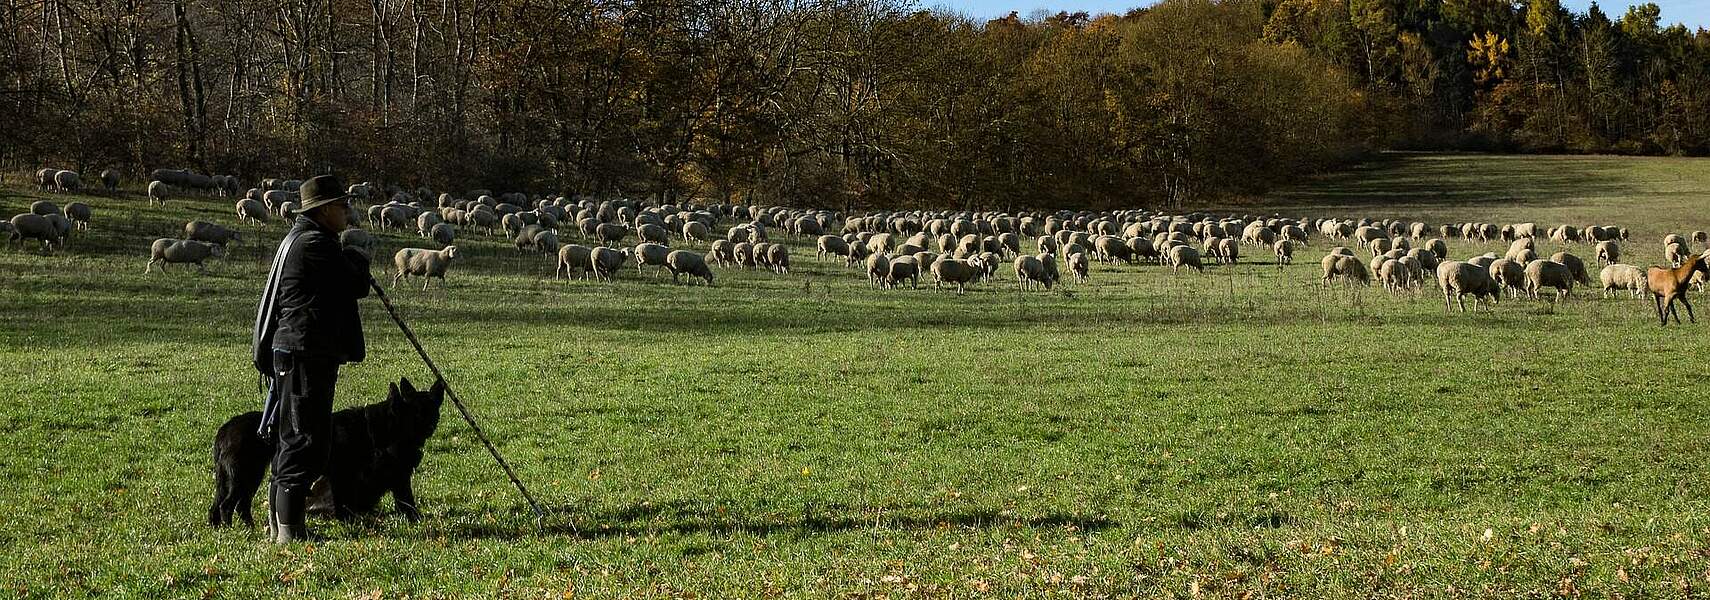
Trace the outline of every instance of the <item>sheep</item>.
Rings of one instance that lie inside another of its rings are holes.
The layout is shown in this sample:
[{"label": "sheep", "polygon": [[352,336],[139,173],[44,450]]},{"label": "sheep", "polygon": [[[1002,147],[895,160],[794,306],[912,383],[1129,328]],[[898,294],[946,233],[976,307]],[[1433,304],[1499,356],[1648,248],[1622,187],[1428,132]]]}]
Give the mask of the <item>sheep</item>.
[{"label": "sheep", "polygon": [[1619,263],[1620,256],[1620,249],[1618,243],[1614,241],[1599,241],[1596,246],[1597,260],[1600,265],[1610,265]]},{"label": "sheep", "polygon": [[35,201],[30,206],[30,213],[45,217],[49,215],[60,214],[61,210],[57,204],[47,201]]},{"label": "sheep", "polygon": [[600,223],[595,227],[594,234],[594,238],[601,246],[612,247],[622,242],[628,236],[628,229],[620,225],[608,223]]},{"label": "sheep", "polygon": [[896,288],[903,279],[910,280],[911,288],[918,289],[919,269],[918,259],[911,255],[902,255],[896,257],[889,262],[889,270],[886,276],[886,281],[889,287]]},{"label": "sheep", "polygon": [[437,251],[417,248],[401,248],[394,256],[396,271],[392,281],[392,287],[396,288],[400,280],[413,276],[423,277],[424,281],[422,291],[426,291],[433,278],[440,278],[444,290],[446,285],[445,276],[449,266],[458,256],[458,247],[453,245]]},{"label": "sheep", "polygon": [[164,207],[168,198],[168,186],[164,183],[160,181],[151,181],[146,188],[147,200],[149,205],[159,204],[160,206]]},{"label": "sheep", "polygon": [[1466,262],[1483,268],[1488,269],[1490,265],[1494,263],[1499,258],[1493,253],[1486,253],[1486,254],[1470,258]]},{"label": "sheep", "polygon": [[529,246],[537,252],[550,257],[557,254],[560,244],[556,232],[549,229],[543,229],[535,232],[530,240]]},{"label": "sheep", "polygon": [[151,272],[154,265],[159,262],[163,274],[166,270],[166,264],[192,263],[197,265],[199,273],[205,270],[204,261],[210,257],[225,257],[224,246],[198,241],[161,238],[153,241],[151,248],[151,257],[145,268],[145,274]]},{"label": "sheep", "polygon": [[789,257],[788,248],[782,244],[772,244],[766,249],[767,263],[775,272],[786,275],[789,271]]},{"label": "sheep", "polygon": [[[455,241],[456,233],[455,226],[449,223],[441,222],[433,225],[428,232],[428,237],[437,243],[443,246],[450,245]],[[549,251],[542,249],[543,252]]]},{"label": "sheep", "polygon": [[92,210],[87,204],[80,202],[71,202],[66,205],[63,210],[63,214],[67,219],[71,220],[78,230],[88,230],[90,221],[92,216]]},{"label": "sheep", "polygon": [[1238,240],[1231,238],[1222,238],[1219,243],[1220,262],[1234,263],[1238,263],[1240,250]]},{"label": "sheep", "polygon": [[754,253],[754,245],[746,241],[738,242],[733,246],[732,252],[735,264],[742,267],[753,267],[757,264]]},{"label": "sheep", "polygon": [[1410,287],[1411,270],[1398,259],[1385,259],[1375,271],[1377,278],[1385,289],[1391,291],[1400,291]]},{"label": "sheep", "polygon": [[357,228],[347,228],[339,234],[340,247],[356,249],[365,256],[370,257],[374,256],[378,246],[378,240],[367,231]]},{"label": "sheep", "polygon": [[647,223],[637,227],[637,234],[639,239],[643,241],[656,243],[663,246],[669,244],[670,240],[669,232],[663,227],[659,225],[651,223]]},{"label": "sheep", "polygon": [[235,208],[238,219],[243,223],[259,226],[271,221],[271,216],[263,202],[252,199],[246,198],[237,201]]},{"label": "sheep", "polygon": [[[1021,255],[1016,258],[1013,264],[1017,280],[1022,290],[1026,290],[1032,285],[1043,285],[1046,290],[1050,290],[1054,283],[1053,279],[1046,274],[1044,265],[1039,256],[1029,255]],[[1049,256],[1048,252],[1040,256]]]},{"label": "sheep", "polygon": [[1629,290],[1633,298],[1637,298],[1649,290],[1648,280],[1644,270],[1632,265],[1615,263],[1604,267],[1600,273],[1600,279],[1603,289],[1603,297],[1608,298],[1612,290]]},{"label": "sheep", "polygon": [[1539,291],[1544,287],[1552,287],[1557,289],[1557,302],[1571,294],[1574,281],[1574,275],[1568,266],[1561,263],[1546,259],[1536,259],[1524,266],[1525,287],[1529,297],[1535,300],[1539,299]]},{"label": "sheep", "polygon": [[1293,243],[1288,239],[1278,239],[1273,246],[1273,251],[1276,258],[1276,262],[1278,266],[1292,264],[1293,248]]},{"label": "sheep", "polygon": [[1684,243],[1676,242],[1666,244],[1664,253],[1665,259],[1672,267],[1679,267],[1692,255]]},{"label": "sheep", "polygon": [[188,222],[185,226],[185,239],[224,246],[229,243],[242,241],[239,232],[216,224],[197,220]]},{"label": "sheep", "polygon": [[[424,238],[432,238],[431,234],[434,227],[444,222],[444,218],[439,213],[428,211],[424,211],[417,216],[416,220],[418,235]],[[384,211],[382,215],[384,218]]]},{"label": "sheep", "polygon": [[62,170],[54,174],[54,188],[58,191],[63,193],[78,192],[81,187],[80,176],[77,172]]},{"label": "sheep", "polygon": [[710,229],[706,223],[696,220],[690,220],[683,223],[681,234],[684,241],[688,242],[703,241],[709,239],[711,234]]},{"label": "sheep", "polygon": [[1349,255],[1332,253],[1325,256],[1321,261],[1321,266],[1323,273],[1321,284],[1327,286],[1334,279],[1340,279],[1344,285],[1356,281],[1362,284],[1368,284],[1371,277],[1368,267],[1357,258]]},{"label": "sheep", "polygon": [[890,256],[886,251],[872,252],[866,260],[866,269],[870,285],[881,288],[888,287],[888,276],[890,272]]},{"label": "sheep", "polygon": [[1574,281],[1582,285],[1590,285],[1591,282],[1584,262],[1576,256],[1564,251],[1553,254],[1549,257],[1549,260],[1567,266]]},{"label": "sheep", "polygon": [[1525,288],[1525,264],[1508,258],[1503,258],[1492,262],[1488,269],[1489,275],[1513,296],[1518,296]]},{"label": "sheep", "polygon": [[99,176],[105,190],[110,193],[117,193],[120,180],[120,173],[114,169],[106,169],[101,172]]},{"label": "sheep", "polygon": [[827,256],[839,256],[848,257],[850,253],[850,246],[847,241],[842,238],[835,235],[828,234],[819,236],[817,240],[817,245],[816,260],[822,260]]},{"label": "sheep", "polygon": [[603,246],[593,248],[590,258],[596,279],[610,283],[614,281],[616,275],[632,255],[632,250],[628,248],[618,250]]},{"label": "sheep", "polygon": [[[1078,252],[1068,256],[1067,260],[1069,269],[1074,276],[1077,283],[1084,283],[1089,280],[1089,262],[1087,256],[1083,253]],[[1235,240],[1226,238],[1225,241],[1234,242]]]},{"label": "sheep", "polygon": [[638,273],[644,273],[643,267],[648,266],[668,267],[667,259],[672,250],[665,245],[653,242],[644,242],[634,247],[633,255],[636,259]]},{"label": "sheep", "polygon": [[580,275],[584,277],[593,270],[592,259],[592,247],[576,244],[565,244],[559,250],[557,264],[555,271],[555,279],[568,278],[572,270],[578,271]]},{"label": "sheep", "polygon": [[1168,254],[1173,273],[1178,273],[1180,268],[1188,267],[1202,273],[1205,269],[1201,262],[1199,251],[1190,246],[1181,245],[1170,248]]},{"label": "sheep", "polygon": [[1445,312],[1450,311],[1451,301],[1459,306],[1461,312],[1465,312],[1464,296],[1470,294],[1475,297],[1475,312],[1483,298],[1488,296],[1492,304],[1498,303],[1500,296],[1500,285],[1491,277],[1488,270],[1475,264],[1458,261],[1446,261],[1439,265],[1437,271],[1438,284],[1444,293],[1445,303]]},{"label": "sheep", "polygon": [[25,239],[36,239],[40,241],[44,250],[50,252],[56,247],[63,247],[64,239],[55,225],[45,216],[26,213],[14,216],[10,221],[10,229],[9,242],[20,242]]},{"label": "sheep", "polygon": [[735,250],[734,244],[724,239],[713,240],[710,246],[709,251],[713,263],[722,267],[727,265],[736,263]]},{"label": "sheep", "polygon": [[946,255],[940,257],[932,263],[930,269],[934,279],[934,290],[939,289],[942,284],[955,284],[958,294],[965,293],[966,284],[980,278],[984,275],[984,268],[980,258],[956,259]]},{"label": "sheep", "polygon": [[680,275],[686,274],[691,277],[690,283],[693,284],[693,278],[702,278],[707,286],[713,286],[714,275],[702,255],[682,250],[673,250],[665,257],[665,266],[672,275],[673,283],[677,283]]}]

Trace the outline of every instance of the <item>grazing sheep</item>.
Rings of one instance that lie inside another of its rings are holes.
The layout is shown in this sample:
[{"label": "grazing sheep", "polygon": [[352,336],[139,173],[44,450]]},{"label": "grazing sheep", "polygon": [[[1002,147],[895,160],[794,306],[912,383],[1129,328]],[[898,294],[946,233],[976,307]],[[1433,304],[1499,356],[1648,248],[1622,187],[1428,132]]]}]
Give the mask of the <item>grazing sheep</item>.
[{"label": "grazing sheep", "polygon": [[770,266],[774,271],[780,274],[787,274],[789,271],[789,257],[788,248],[782,244],[772,244],[767,247],[765,254],[767,259],[766,264]]},{"label": "grazing sheep", "polygon": [[63,210],[64,217],[70,220],[78,230],[87,230],[92,216],[92,210],[87,204],[80,202],[71,202],[66,205]]},{"label": "grazing sheep", "polygon": [[242,241],[239,232],[216,224],[202,221],[191,221],[185,225],[185,239],[223,246],[229,243]]},{"label": "grazing sheep", "polygon": [[54,174],[54,188],[58,191],[64,193],[78,192],[81,188],[80,175],[72,171],[62,170]]},{"label": "grazing sheep", "polygon": [[870,254],[866,260],[866,270],[870,285],[881,288],[888,287],[888,276],[890,272],[891,257],[887,252],[879,251]]},{"label": "grazing sheep", "polygon": [[1573,280],[1582,285],[1592,285],[1584,262],[1575,255],[1565,252],[1557,252],[1549,257],[1549,260],[1566,266],[1569,270]]},{"label": "grazing sheep", "polygon": [[911,288],[918,289],[918,281],[920,269],[917,259],[911,255],[901,255],[892,259],[889,264],[889,270],[886,276],[886,281],[889,287],[895,288],[905,279],[910,281]]},{"label": "grazing sheep", "polygon": [[675,250],[668,253],[665,260],[665,265],[672,275],[673,283],[677,283],[680,275],[686,274],[691,277],[690,283],[693,284],[693,278],[701,278],[708,287],[713,285],[714,275],[702,255],[682,250]]},{"label": "grazing sheep", "polygon": [[1370,284],[1371,274],[1367,265],[1354,256],[1333,253],[1325,256],[1321,261],[1321,266],[1323,273],[1321,284],[1327,286],[1333,279],[1340,279],[1344,285],[1354,282],[1362,284]]},{"label": "grazing sheep", "polygon": [[1504,258],[1492,262],[1488,269],[1489,275],[1513,296],[1519,296],[1525,289],[1525,264],[1508,258]]},{"label": "grazing sheep", "polygon": [[850,253],[850,246],[848,242],[842,238],[835,235],[828,235],[820,235],[817,241],[817,245],[816,260],[821,260],[828,255],[833,256],[841,256],[847,258]]},{"label": "grazing sheep", "polygon": [[732,253],[734,257],[734,261],[738,266],[745,267],[753,267],[757,265],[754,253],[754,244],[746,241],[741,242],[737,242],[733,247]]},{"label": "grazing sheep", "polygon": [[736,264],[735,245],[727,240],[719,239],[712,242],[709,249],[713,264],[723,267],[732,264]]},{"label": "grazing sheep", "polygon": [[1490,265],[1494,263],[1499,258],[1493,253],[1486,253],[1486,254],[1470,258],[1465,262],[1476,265],[1482,268],[1488,269]]},{"label": "grazing sheep", "polygon": [[146,192],[149,205],[159,204],[163,208],[168,198],[168,185],[160,181],[151,181],[146,188]]},{"label": "grazing sheep", "polygon": [[1676,242],[1666,244],[1664,253],[1665,259],[1672,267],[1678,267],[1684,263],[1692,254],[1688,249],[1684,243]]},{"label": "grazing sheep", "polygon": [[681,231],[682,237],[685,242],[703,241],[709,239],[711,235],[710,230],[706,223],[695,220],[691,220],[684,223]]},{"label": "grazing sheep", "polygon": [[1552,287],[1557,289],[1557,303],[1571,293],[1574,282],[1574,275],[1568,266],[1552,260],[1538,259],[1527,264],[1524,268],[1525,285],[1528,296],[1534,300],[1539,299],[1539,291],[1544,287]]},{"label": "grazing sheep", "polygon": [[1375,271],[1378,280],[1387,291],[1401,291],[1411,287],[1411,270],[1398,259],[1385,259]]},{"label": "grazing sheep", "polygon": [[268,222],[272,218],[263,202],[257,200],[245,198],[240,200],[236,204],[236,213],[240,222],[259,226]]},{"label": "grazing sheep", "polygon": [[557,254],[560,244],[556,232],[549,229],[541,229],[534,232],[527,245],[528,248],[532,248],[536,252],[550,257]]},{"label": "grazing sheep", "polygon": [[644,242],[635,246],[632,254],[635,258],[638,273],[645,273],[644,266],[668,267],[667,259],[672,250],[665,245],[653,242]]},{"label": "grazing sheep", "polygon": [[965,288],[967,284],[983,277],[986,272],[980,258],[974,257],[967,259],[956,259],[947,255],[940,257],[932,263],[930,269],[934,278],[934,290],[938,289],[943,284],[955,284],[958,293],[965,293]]},{"label": "grazing sheep", "polygon": [[[430,211],[424,211],[417,216],[416,220],[418,235],[424,238],[431,238],[431,233],[434,227],[444,222],[444,218],[438,213]],[[383,222],[385,215],[384,210],[382,216]]]},{"label": "grazing sheep", "polygon": [[458,256],[457,246],[448,246],[440,250],[432,250],[416,248],[403,248],[394,255],[395,274],[392,281],[392,287],[396,287],[401,279],[405,279],[409,276],[416,276],[424,278],[423,292],[427,291],[432,278],[440,278],[443,290],[446,285],[445,276],[449,266]]},{"label": "grazing sheep", "polygon": [[1649,291],[1648,282],[1645,271],[1637,266],[1616,263],[1605,266],[1600,273],[1600,279],[1603,289],[1603,297],[1608,298],[1611,291],[1616,290],[1628,290],[1634,298],[1641,297],[1643,293]]},{"label": "grazing sheep", "polygon": [[1273,246],[1273,250],[1278,266],[1292,264],[1293,248],[1293,243],[1288,239],[1278,239]]},{"label": "grazing sheep", "polygon": [[[1018,283],[1023,290],[1027,290],[1031,285],[1042,285],[1046,290],[1050,290],[1055,280],[1047,274],[1043,263],[1039,256],[1030,255],[1021,255],[1016,258],[1013,264]],[[1048,256],[1048,253],[1040,256]]]},{"label": "grazing sheep", "polygon": [[[1068,256],[1067,262],[1069,269],[1074,276],[1077,283],[1085,283],[1089,278],[1089,260],[1085,254],[1077,252]],[[1235,240],[1226,238],[1225,242],[1234,242]]]},{"label": "grazing sheep", "polygon": [[595,239],[600,245],[611,247],[623,242],[628,234],[628,229],[620,225],[608,223],[599,223],[595,229]]},{"label": "grazing sheep", "polygon": [[639,239],[643,241],[656,243],[662,245],[668,245],[670,241],[670,236],[668,231],[663,227],[657,224],[651,223],[647,223],[637,227],[637,235]]},{"label": "grazing sheep", "polygon": [[160,263],[162,272],[166,271],[166,264],[175,264],[192,263],[197,265],[199,273],[205,270],[204,261],[211,257],[223,257],[225,253],[224,246],[199,241],[162,238],[153,241],[151,248],[151,257],[145,268],[145,274],[150,272],[155,264]]},{"label": "grazing sheep", "polygon": [[597,247],[592,250],[590,258],[596,279],[610,283],[614,281],[616,275],[632,255],[632,250],[628,248],[618,250],[607,247]]},{"label": "grazing sheep", "polygon": [[1618,243],[1614,241],[1602,241],[1597,243],[1596,247],[1597,259],[1598,263],[1602,265],[1614,264],[1618,263],[1621,256]]},{"label": "grazing sheep", "polygon": [[449,223],[441,222],[435,224],[429,229],[427,237],[431,239],[435,242],[443,246],[450,245],[455,241],[456,233],[455,226]]},{"label": "grazing sheep", "polygon": [[593,270],[592,258],[592,247],[575,244],[567,244],[560,247],[555,274],[555,279],[568,278],[573,270],[584,277]]},{"label": "grazing sheep", "polygon": [[1231,238],[1222,238],[1219,243],[1219,248],[1220,262],[1235,263],[1239,263],[1239,254],[1240,250],[1238,240]]},{"label": "grazing sheep", "polygon": [[118,171],[114,169],[104,169],[99,176],[105,190],[110,193],[117,192],[120,181],[120,175]]},{"label": "grazing sheep", "polygon": [[25,239],[36,239],[40,241],[44,251],[50,252],[56,247],[63,247],[65,240],[53,222],[46,217],[41,215],[27,213],[14,216],[10,221],[10,229],[9,242],[20,242]]},{"label": "grazing sheep", "polygon": [[30,206],[30,213],[45,217],[49,215],[61,214],[61,209],[57,204],[47,201],[35,201]]},{"label": "grazing sheep", "polygon": [[370,258],[374,256],[378,247],[378,240],[367,231],[357,228],[349,228],[338,234],[341,247],[355,249]]},{"label": "grazing sheep", "polygon": [[1500,288],[1487,269],[1474,264],[1458,261],[1448,261],[1440,264],[1437,270],[1437,280],[1444,293],[1445,303],[1445,312],[1450,311],[1451,301],[1459,306],[1461,312],[1465,313],[1464,296],[1470,294],[1475,297],[1475,312],[1482,299],[1488,296],[1492,304],[1498,303],[1500,296]]},{"label": "grazing sheep", "polygon": [[1203,273],[1205,269],[1202,265],[1199,252],[1191,246],[1181,245],[1170,248],[1168,254],[1173,273],[1178,273],[1180,268],[1187,267]]}]

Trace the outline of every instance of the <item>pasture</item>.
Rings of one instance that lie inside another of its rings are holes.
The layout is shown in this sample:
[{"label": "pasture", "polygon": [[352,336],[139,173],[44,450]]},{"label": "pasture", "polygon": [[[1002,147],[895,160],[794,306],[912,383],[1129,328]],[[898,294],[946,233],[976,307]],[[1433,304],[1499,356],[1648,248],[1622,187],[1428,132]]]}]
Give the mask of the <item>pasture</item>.
[{"label": "pasture", "polygon": [[[1710,589],[1709,404],[1704,401],[1706,323],[1658,328],[1649,301],[1579,289],[1563,304],[1505,298],[1492,311],[1446,313],[1433,283],[1414,293],[1319,285],[1319,258],[1332,243],[1318,234],[1281,270],[1265,250],[1247,247],[1241,264],[1176,275],[1154,264],[1093,265],[1090,282],[1021,293],[1009,265],[965,293],[872,289],[858,270],[814,261],[812,240],[772,233],[792,248],[792,274],[718,267],[715,287],[688,287],[626,267],[615,284],[554,280],[551,260],[517,251],[505,238],[464,237],[446,291],[399,286],[390,294],[493,439],[551,514],[543,531],[449,405],[416,482],[426,519],[413,525],[393,514],[351,525],[312,521],[328,542],[283,550],[264,542],[260,530],[207,528],[210,437],[227,417],[260,405],[247,350],[256,301],[281,226],[276,222],[198,275],[184,267],[143,275],[150,239],[179,236],[190,218],[235,225],[231,199],[185,198],[150,208],[132,180],[121,197],[77,196],[95,209],[93,228],[50,256],[33,247],[0,250],[0,596],[28,597],[701,597],[1691,597]],[[1448,155],[1399,155],[1274,193],[1261,204],[1204,207],[1219,212],[1463,222],[1609,223],[1632,229],[1623,263],[1660,264],[1662,235],[1710,228],[1710,162],[1702,159]],[[398,377],[432,381],[376,300],[363,306],[370,359],[342,371],[339,408],[377,401]],[[0,194],[0,214],[23,213],[34,199],[67,200],[10,179]],[[386,232],[380,255],[429,243],[411,234]],[[1455,259],[1507,247],[1448,239]],[[1595,266],[1591,245],[1566,248]],[[1565,248],[1541,239],[1540,255]]]}]

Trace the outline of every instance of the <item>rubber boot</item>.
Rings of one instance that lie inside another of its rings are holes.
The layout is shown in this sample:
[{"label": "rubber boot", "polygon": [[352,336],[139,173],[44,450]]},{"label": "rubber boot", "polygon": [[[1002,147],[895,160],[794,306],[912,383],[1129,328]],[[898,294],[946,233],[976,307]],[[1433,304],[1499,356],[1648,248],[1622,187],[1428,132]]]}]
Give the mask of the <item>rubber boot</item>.
[{"label": "rubber boot", "polygon": [[301,490],[294,490],[281,486],[274,498],[277,507],[276,530],[273,541],[277,544],[286,544],[312,541],[306,525],[305,514],[306,494]]}]

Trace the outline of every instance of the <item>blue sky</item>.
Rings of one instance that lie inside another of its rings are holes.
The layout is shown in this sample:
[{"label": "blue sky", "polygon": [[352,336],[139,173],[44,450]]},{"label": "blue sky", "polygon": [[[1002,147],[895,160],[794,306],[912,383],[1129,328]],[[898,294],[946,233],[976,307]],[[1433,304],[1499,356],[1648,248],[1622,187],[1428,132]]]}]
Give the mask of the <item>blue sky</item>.
[{"label": "blue sky", "polygon": [[[922,5],[928,7],[942,7],[982,18],[1000,17],[1013,10],[1025,16],[1037,9],[1046,9],[1053,12],[1061,10],[1122,13],[1135,6],[1149,4],[1151,0],[920,0]],[[1684,23],[1690,28],[1710,28],[1710,0],[1655,0],[1662,10],[1662,20],[1665,25],[1677,22]],[[1628,0],[1606,0],[1599,5],[1613,18],[1618,18],[1632,2]],[[1592,0],[1562,0],[1564,5],[1581,13]]]}]

